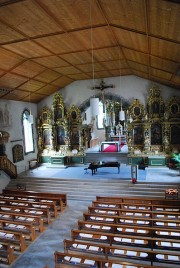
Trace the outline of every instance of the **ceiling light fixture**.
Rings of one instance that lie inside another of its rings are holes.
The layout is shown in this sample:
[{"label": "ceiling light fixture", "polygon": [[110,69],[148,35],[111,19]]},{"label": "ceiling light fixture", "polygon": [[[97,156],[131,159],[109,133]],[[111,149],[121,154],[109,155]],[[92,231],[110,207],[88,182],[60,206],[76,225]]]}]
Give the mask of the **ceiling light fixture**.
[{"label": "ceiling light fixture", "polygon": [[[34,121],[33,116],[31,113],[31,93],[29,89],[29,101],[30,109],[30,113],[28,117],[28,120],[30,124],[33,124]],[[30,83],[30,79],[29,77],[28,83],[30,84],[29,81]],[[28,86],[30,86],[29,84]]]},{"label": "ceiling light fixture", "polygon": [[98,115],[99,115],[99,97],[98,99],[95,95],[95,91],[94,74],[94,57],[93,40],[92,23],[92,0],[90,0],[90,15],[91,31],[91,41],[92,57],[92,70],[93,78],[92,76],[93,82],[94,94],[93,98],[90,98],[90,103],[92,117],[93,115],[94,117]]},{"label": "ceiling light fixture", "polygon": [[[121,110],[119,112],[119,120],[121,121],[125,121],[125,113],[122,108],[122,97],[121,100]],[[119,58],[118,56],[119,60],[119,87],[121,91],[121,73],[120,58],[120,49],[119,51]]]}]

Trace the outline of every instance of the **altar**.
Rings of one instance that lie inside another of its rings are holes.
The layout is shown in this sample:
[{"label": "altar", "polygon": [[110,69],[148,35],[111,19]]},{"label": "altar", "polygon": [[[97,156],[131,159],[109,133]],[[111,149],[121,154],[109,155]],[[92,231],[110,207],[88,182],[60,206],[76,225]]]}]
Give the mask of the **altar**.
[{"label": "altar", "polygon": [[166,160],[165,156],[161,155],[156,156],[154,155],[152,156],[148,156],[148,166],[166,166]]},{"label": "altar", "polygon": [[119,152],[120,150],[120,145],[119,141],[104,141],[106,142],[101,142],[101,146],[100,148],[101,152]]}]

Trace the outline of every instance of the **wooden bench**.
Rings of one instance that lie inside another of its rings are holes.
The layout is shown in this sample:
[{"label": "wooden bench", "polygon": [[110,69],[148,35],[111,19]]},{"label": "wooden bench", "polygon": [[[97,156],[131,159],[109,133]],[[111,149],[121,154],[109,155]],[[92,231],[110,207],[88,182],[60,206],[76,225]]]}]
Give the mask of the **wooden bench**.
[{"label": "wooden bench", "polygon": [[0,208],[0,212],[14,212],[23,214],[28,215],[32,215],[41,216],[41,217],[45,223],[49,224],[50,222],[51,216],[50,212],[50,208],[29,208],[21,206],[15,206],[1,205]]},{"label": "wooden bench", "polygon": [[97,214],[84,213],[83,216],[84,220],[102,222],[109,222],[119,224],[130,224],[133,226],[141,226],[139,225],[146,226],[153,226],[157,228],[158,229],[165,228],[163,227],[175,228],[178,230],[180,230],[180,219],[159,219],[147,217],[138,216],[126,215],[117,216],[116,214],[115,216],[109,215],[108,216],[101,214]]},{"label": "wooden bench", "polygon": [[88,213],[95,214],[112,215],[116,215],[121,216],[119,215],[126,216],[130,216],[134,217],[139,216],[137,217],[155,218],[174,219],[180,219],[180,211],[156,211],[136,209],[137,210],[129,210],[118,208],[112,208],[110,207],[106,208],[102,207],[100,208],[88,206]]},{"label": "wooden bench", "polygon": [[128,198],[121,197],[109,196],[96,196],[96,201],[107,202],[120,203],[124,203],[133,205],[136,204],[141,204],[158,205],[168,205],[177,206],[175,207],[180,206],[180,200],[167,199],[157,198],[150,199],[146,198],[138,198],[134,197]]},{"label": "wooden bench", "polygon": [[53,200],[57,202],[56,204],[63,210],[67,205],[67,196],[66,194],[56,193],[39,192],[29,191],[24,191],[19,193],[17,190],[4,189],[3,192],[3,194],[8,194],[18,196],[24,196],[39,197],[41,198]]},{"label": "wooden bench", "polygon": [[[142,264],[135,263],[129,260],[130,261],[125,261],[115,258],[117,259],[103,259],[99,257],[89,256],[83,256],[80,254],[64,253],[56,251],[54,254],[55,258],[55,268],[60,268],[79,267],[84,267],[91,268],[98,267],[103,268],[107,267],[108,268],[112,267],[135,268],[142,268]],[[146,266],[144,267],[149,268],[153,266],[146,264]],[[154,268],[159,268],[159,266],[155,266],[153,265]],[[112,266],[114,265],[119,265],[117,266]]]},{"label": "wooden bench", "polygon": [[3,219],[7,221],[12,221],[21,223],[19,224],[29,223],[33,225],[37,231],[42,232],[46,229],[45,228],[43,224],[43,219],[39,216],[29,215],[13,212],[9,212],[5,211],[7,212],[0,212],[0,220]]},{"label": "wooden bench", "polygon": [[93,207],[102,208],[116,208],[128,210],[132,210],[155,211],[171,211],[180,212],[180,209],[178,204],[166,205],[167,204],[162,205],[154,204],[135,204],[123,202],[116,202],[110,201],[112,202],[106,201],[92,201],[92,205]]},{"label": "wooden bench", "polygon": [[153,238],[153,240],[151,240],[151,244],[156,248],[160,248],[162,247],[171,250],[179,250],[180,248],[180,232],[176,231],[173,232],[172,229],[165,228],[164,233],[165,233],[163,236],[163,231],[159,233],[155,233],[157,231],[155,227],[142,227],[136,226],[132,227],[131,225],[127,226],[116,224],[105,223],[101,223],[82,221],[78,221],[78,226],[79,230],[83,231],[98,232],[106,233],[119,234],[131,236],[134,238],[146,236],[146,237]]},{"label": "wooden bench", "polygon": [[88,167],[88,170],[89,168],[92,172],[92,175],[96,173],[98,168],[109,167],[117,167],[118,169],[118,175],[120,172],[120,163],[118,162],[95,162],[91,163]]},{"label": "wooden bench", "polygon": [[0,230],[0,241],[2,242],[6,242],[13,246],[16,251],[18,251],[22,252],[26,249],[27,245],[25,241],[25,238],[23,234],[16,232],[4,230]]},{"label": "wooden bench", "polygon": [[71,230],[71,240],[64,239],[64,253],[55,252],[55,267],[67,267],[72,266],[83,267],[117,267],[149,267],[175,267],[179,267],[180,259],[180,216],[179,203],[171,202],[167,202],[163,200],[153,200],[134,198],[115,198],[115,202],[108,197],[107,200],[97,200],[88,207],[88,212],[83,213],[83,220],[78,221],[78,230]]},{"label": "wooden bench", "polygon": [[33,201],[26,201],[15,199],[0,198],[0,205],[6,205],[11,206],[15,207],[14,206],[18,207],[19,206],[23,206],[29,208],[49,208],[51,213],[54,217],[57,217],[58,213],[56,205],[56,202],[54,201],[50,203],[39,202]]},{"label": "wooden bench", "polygon": [[5,265],[10,265],[14,260],[15,259],[14,254],[14,250],[13,246],[8,243],[4,242],[1,242],[0,240],[0,263],[7,264]]},{"label": "wooden bench", "polygon": [[57,208],[57,210],[61,211],[63,210],[62,207],[61,207],[57,204],[59,200],[46,199],[42,197],[28,196],[23,196],[19,195],[19,196],[12,195],[6,194],[8,195],[0,195],[0,199],[15,200],[22,201],[39,202],[40,202],[44,203],[49,204],[53,203]]},{"label": "wooden bench", "polygon": [[1,219],[0,220],[0,226],[1,230],[8,230],[10,231],[22,233],[27,240],[29,240],[34,241],[36,237],[36,230],[34,226],[30,223],[24,222],[23,223],[16,221],[9,221]]},{"label": "wooden bench", "polygon": [[143,262],[150,262],[151,263],[153,251],[151,249],[147,249],[143,248],[143,249],[138,248],[126,247],[120,245],[112,246],[105,244],[91,243],[84,241],[68,240],[64,240],[64,249],[65,253],[75,254],[77,253],[87,257],[91,254],[106,259],[115,257],[119,258],[128,259],[129,261],[133,259],[136,260]]}]

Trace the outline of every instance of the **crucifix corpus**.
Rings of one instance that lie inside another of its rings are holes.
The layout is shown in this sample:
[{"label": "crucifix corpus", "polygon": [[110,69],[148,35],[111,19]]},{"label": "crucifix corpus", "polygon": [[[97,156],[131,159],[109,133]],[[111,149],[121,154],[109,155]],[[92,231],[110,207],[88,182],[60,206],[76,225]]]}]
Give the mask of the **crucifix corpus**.
[{"label": "crucifix corpus", "polygon": [[104,104],[104,90],[110,88],[115,88],[115,86],[111,84],[112,85],[106,85],[104,81],[102,80],[99,85],[100,86],[96,86],[92,87],[92,90],[96,90],[97,89],[101,91],[102,93],[102,101]]}]

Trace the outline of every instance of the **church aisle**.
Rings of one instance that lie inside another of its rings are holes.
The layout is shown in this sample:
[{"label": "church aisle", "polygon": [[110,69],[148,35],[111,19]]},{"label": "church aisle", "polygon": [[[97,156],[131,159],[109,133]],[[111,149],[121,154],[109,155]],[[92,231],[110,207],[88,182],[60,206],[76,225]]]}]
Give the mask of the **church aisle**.
[{"label": "church aisle", "polygon": [[64,212],[50,225],[48,227],[45,232],[40,235],[28,248],[13,264],[8,267],[11,268],[42,268],[47,265],[50,268],[54,268],[54,251],[63,251],[64,249],[63,241],[65,238],[68,239],[71,237],[71,229],[77,228],[77,221],[83,218],[83,212],[87,211],[87,207],[92,203],[90,202],[72,201],[68,201],[68,205]]}]

